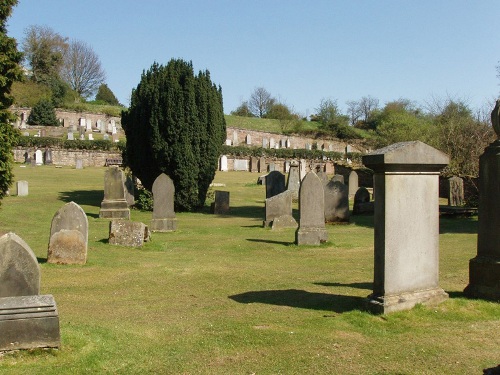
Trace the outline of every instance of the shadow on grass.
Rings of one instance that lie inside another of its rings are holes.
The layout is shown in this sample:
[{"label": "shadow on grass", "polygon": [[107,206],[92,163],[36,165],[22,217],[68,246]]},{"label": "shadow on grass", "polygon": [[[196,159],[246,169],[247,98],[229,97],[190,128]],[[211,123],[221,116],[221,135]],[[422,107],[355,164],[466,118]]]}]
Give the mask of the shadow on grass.
[{"label": "shadow on grass", "polygon": [[440,216],[440,226],[439,230],[440,234],[447,233],[458,233],[473,234],[477,234],[478,230],[478,223],[477,218],[471,217],[452,217]]},{"label": "shadow on grass", "polygon": [[257,242],[273,244],[277,244],[287,246],[294,245],[294,242],[277,241],[273,240],[257,239],[245,239],[248,241],[253,242]]},{"label": "shadow on grass", "polygon": [[[256,219],[263,220],[264,214],[263,207],[255,206],[231,206],[228,214],[221,216],[228,217],[235,216],[239,217],[252,218]],[[211,211],[210,207],[205,206],[198,212],[203,214],[215,216],[220,216],[218,215],[214,215]]]},{"label": "shadow on grass", "polygon": [[76,191],[68,191],[59,193],[59,200],[62,200],[64,202],[69,202],[73,201],[79,205],[84,205],[100,207],[103,196],[103,190],[78,190]]},{"label": "shadow on grass", "polygon": [[373,214],[353,215],[351,214],[349,222],[358,226],[360,226],[372,228],[374,227],[374,218]]},{"label": "shadow on grass", "polygon": [[291,289],[286,290],[277,290],[255,291],[247,292],[235,295],[229,296],[229,298],[239,303],[249,304],[250,303],[259,303],[298,308],[317,310],[333,311],[339,313],[355,310],[363,310],[366,299],[361,297],[338,295],[334,294],[316,293],[308,292],[303,290]]},{"label": "shadow on grass", "polygon": [[37,257],[37,262],[40,264],[47,263],[47,258],[45,258]]},{"label": "shadow on grass", "polygon": [[344,283],[340,283],[322,282],[315,282],[312,284],[316,285],[330,287],[348,287],[360,289],[373,290],[373,283],[369,282],[361,283],[347,283],[349,284]]}]

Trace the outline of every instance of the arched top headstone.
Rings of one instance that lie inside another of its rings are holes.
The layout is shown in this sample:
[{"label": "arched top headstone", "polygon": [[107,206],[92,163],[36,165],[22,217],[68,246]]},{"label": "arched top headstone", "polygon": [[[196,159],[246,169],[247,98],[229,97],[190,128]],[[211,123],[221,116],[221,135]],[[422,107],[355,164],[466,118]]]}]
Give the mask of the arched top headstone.
[{"label": "arched top headstone", "polygon": [[12,297],[21,296],[38,295],[40,291],[40,269],[35,255],[31,249],[20,237],[13,233],[8,233],[0,237],[0,297]]},{"label": "arched top headstone", "polygon": [[300,226],[301,228],[314,227],[323,228],[325,227],[324,206],[324,189],[322,180],[312,171],[307,173],[302,182],[300,187],[299,196]]},{"label": "arched top headstone", "polygon": [[174,184],[172,180],[169,176],[162,172],[155,180],[152,187],[153,198],[154,202],[153,209],[153,219],[171,218],[175,217],[174,204],[174,198],[175,188]]},{"label": "arched top headstone", "polygon": [[88,219],[83,209],[79,205],[72,201],[66,204],[56,212],[52,220],[51,227],[50,236],[62,230],[75,230],[79,231],[82,235],[85,241],[89,240],[88,239]]}]

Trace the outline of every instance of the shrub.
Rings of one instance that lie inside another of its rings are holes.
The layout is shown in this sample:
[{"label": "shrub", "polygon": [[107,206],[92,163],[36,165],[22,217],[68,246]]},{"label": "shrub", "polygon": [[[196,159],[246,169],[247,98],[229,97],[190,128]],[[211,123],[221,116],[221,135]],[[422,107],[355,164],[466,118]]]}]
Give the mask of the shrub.
[{"label": "shrub", "polygon": [[51,101],[47,99],[42,99],[33,107],[28,119],[27,123],[33,125],[54,126],[58,126],[59,122],[56,116],[54,108]]}]

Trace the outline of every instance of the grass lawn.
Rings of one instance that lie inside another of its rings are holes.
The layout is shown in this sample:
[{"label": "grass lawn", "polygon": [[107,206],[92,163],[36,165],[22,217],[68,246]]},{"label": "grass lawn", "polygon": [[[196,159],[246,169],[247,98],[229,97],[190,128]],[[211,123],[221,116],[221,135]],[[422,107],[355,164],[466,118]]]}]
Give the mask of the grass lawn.
[{"label": "grass lawn", "polygon": [[[373,216],[354,217],[349,225],[328,226],[330,242],[320,247],[298,247],[293,244],[294,230],[274,231],[261,227],[264,216],[264,188],[256,183],[258,175],[245,172],[218,173],[214,182],[227,184],[217,189],[230,191],[232,212],[226,216],[215,216],[208,213],[178,213],[178,231],[170,233],[154,233],[151,241],[140,250],[107,244],[109,221],[97,218],[103,194],[104,168],[71,169],[46,166],[22,168],[17,164],[14,171],[17,180],[28,180],[29,197],[5,197],[0,208],[0,232],[14,231],[29,244],[41,262],[42,294],[53,294],[59,309],[62,346],[60,350],[40,350],[9,353],[0,357],[0,373],[5,374],[95,374],[99,373],[132,374],[482,374],[482,369],[496,366],[500,361],[500,303],[465,299],[462,292],[468,281],[468,262],[476,253],[477,221],[473,219],[441,219],[440,252],[440,285],[451,295],[447,301],[434,308],[420,306],[408,311],[378,317],[363,310],[365,298],[371,291],[373,274]],[[82,206],[89,218],[89,250],[87,264],[81,267],[45,264],[52,215],[65,203],[73,200]],[[151,213],[132,210],[132,220],[150,224]]]}]

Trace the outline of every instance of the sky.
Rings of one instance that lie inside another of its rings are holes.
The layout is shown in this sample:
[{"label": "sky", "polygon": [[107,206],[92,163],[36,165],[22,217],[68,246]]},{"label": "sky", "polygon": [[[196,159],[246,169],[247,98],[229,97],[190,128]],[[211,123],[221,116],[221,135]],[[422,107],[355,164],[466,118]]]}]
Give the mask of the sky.
[{"label": "sky", "polygon": [[495,67],[500,64],[500,2],[496,0],[193,0],[20,0],[8,22],[8,34],[21,44],[26,28],[31,25],[49,26],[60,35],[88,43],[99,57],[107,77],[106,82],[122,104],[128,105],[132,89],[139,83],[143,71],[149,69],[154,62],[166,65],[173,58],[192,61],[195,71],[208,70],[214,83],[222,87],[225,114],[232,112],[259,87],[263,87],[275,98],[303,116],[314,114],[323,99],[335,100],[344,112],[347,102],[369,96],[377,98],[382,106],[389,101],[405,98],[425,107],[429,103],[448,99],[463,100],[474,110],[489,106],[500,94],[500,81]]}]

